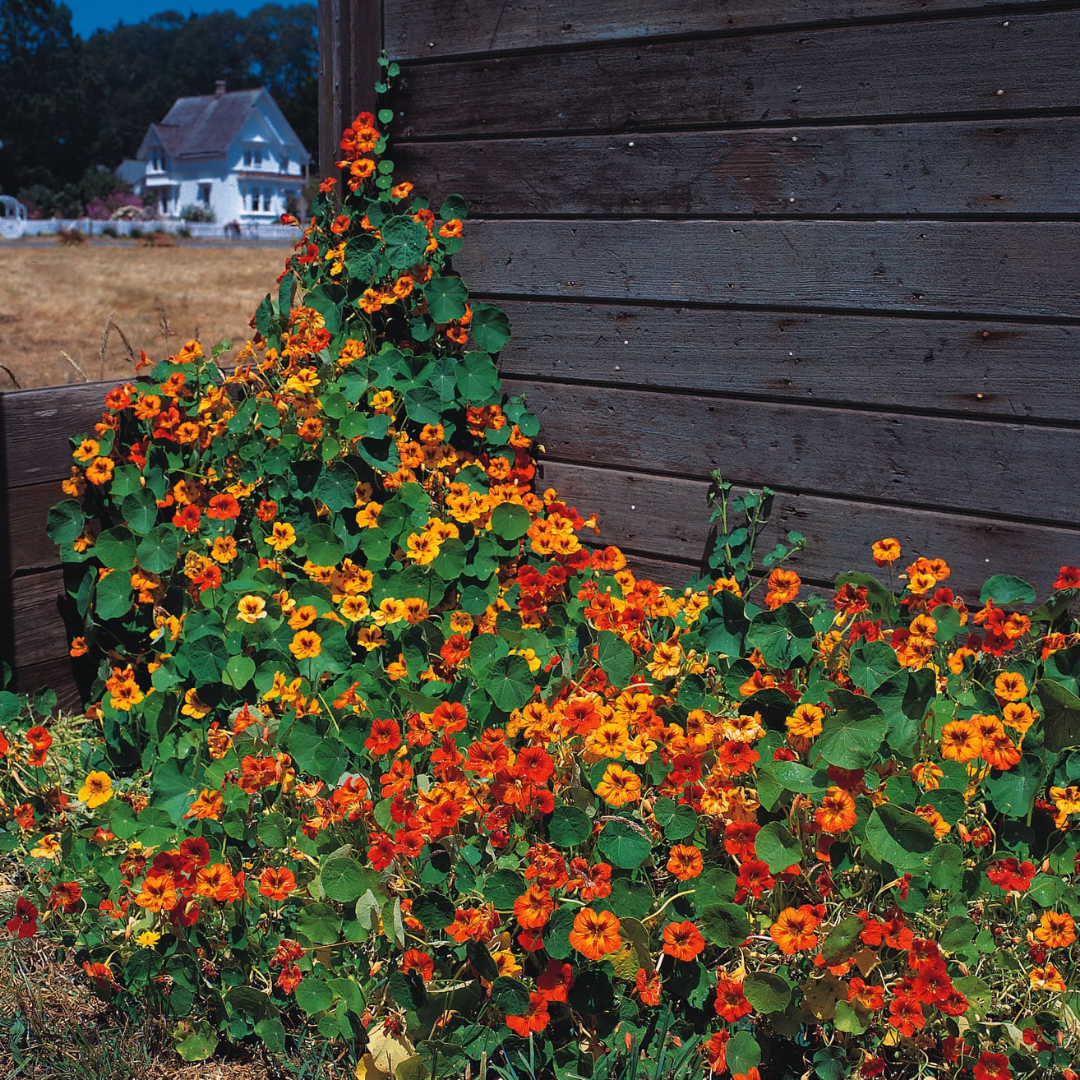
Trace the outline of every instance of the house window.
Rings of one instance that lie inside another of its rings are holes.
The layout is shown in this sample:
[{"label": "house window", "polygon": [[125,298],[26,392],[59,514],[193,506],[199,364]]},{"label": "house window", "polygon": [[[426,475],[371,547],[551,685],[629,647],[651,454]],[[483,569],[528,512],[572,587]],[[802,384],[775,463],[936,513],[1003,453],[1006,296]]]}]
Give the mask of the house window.
[{"label": "house window", "polygon": [[262,166],[263,162],[263,150],[261,146],[256,146],[252,147],[245,147],[244,151],[243,160],[244,166],[249,168],[254,167],[258,168]]},{"label": "house window", "polygon": [[158,195],[159,212],[164,215],[169,215],[172,209],[173,193],[173,189],[167,186],[159,188]]},{"label": "house window", "polygon": [[263,212],[271,212],[273,193],[271,189],[267,188],[263,190],[263,199],[262,206]]},{"label": "house window", "polygon": [[211,189],[212,185],[209,183],[201,183],[198,187],[198,202],[204,206],[210,206]]},{"label": "house window", "polygon": [[283,173],[288,173],[290,169],[290,159],[288,155],[284,155],[281,160],[280,167],[280,171]]},{"label": "house window", "polygon": [[148,171],[155,172],[162,172],[165,168],[165,160],[163,151],[159,148],[154,148],[149,151],[148,167]]}]

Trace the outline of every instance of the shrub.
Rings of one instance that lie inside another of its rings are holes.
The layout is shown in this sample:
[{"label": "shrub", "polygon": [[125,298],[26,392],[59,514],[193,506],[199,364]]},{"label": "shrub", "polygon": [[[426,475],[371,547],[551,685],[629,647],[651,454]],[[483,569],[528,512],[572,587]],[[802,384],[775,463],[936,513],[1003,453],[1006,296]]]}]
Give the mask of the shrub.
[{"label": "shrub", "polygon": [[916,558],[892,588],[899,544],[883,539],[872,552],[891,580],[845,574],[832,596],[806,595],[780,549],[755,573],[753,545],[763,503],[717,479],[714,573],[673,592],[636,576],[619,550],[581,542],[596,522],[534,484],[537,422],[521,400],[503,398],[494,359],[510,335],[501,310],[473,300],[452,267],[468,211],[458,195],[433,210],[393,173],[375,117],[363,113],[344,135],[340,207],[324,181],[311,223],[229,375],[194,341],[107,396],[101,423],[73,440],[73,473],[49,519],[85,629],[71,652],[97,664],[96,738],[54,744],[47,707],[0,694],[6,847],[24,868],[8,931],[17,938],[47,931],[77,950],[94,991],[120,1003],[133,995],[171,1019],[182,1056],[206,1058],[221,1039],[261,1039],[275,1052],[304,1031],[353,1047],[359,1076],[461,1076],[476,1063],[497,1077],[765,1075],[769,1076],[1066,1075],[1075,1050],[1075,933],[1080,761],[1070,731],[1080,712],[1080,637],[1069,614],[1080,572],[1066,567],[1044,605],[1019,578],[993,577],[970,606],[950,589],[943,560]]},{"label": "shrub", "polygon": [[208,206],[197,204],[188,204],[183,207],[180,212],[180,216],[183,221],[190,223],[213,223],[215,220],[215,215],[212,209]]}]

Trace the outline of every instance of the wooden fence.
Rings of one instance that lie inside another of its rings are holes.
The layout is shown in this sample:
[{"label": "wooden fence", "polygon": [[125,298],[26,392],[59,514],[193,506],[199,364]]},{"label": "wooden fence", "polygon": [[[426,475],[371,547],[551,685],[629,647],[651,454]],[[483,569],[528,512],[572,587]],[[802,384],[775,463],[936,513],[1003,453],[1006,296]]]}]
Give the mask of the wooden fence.
[{"label": "wooden fence", "polygon": [[[1047,590],[1059,564],[1080,562],[1076,464],[1080,457],[1080,383],[1071,372],[1080,330],[1080,87],[1075,77],[1080,2],[953,0],[621,0],[320,0],[322,161],[333,161],[337,134],[361,108],[371,108],[380,47],[400,62],[394,159],[432,200],[460,191],[473,207],[457,266],[474,293],[507,308],[515,334],[501,365],[508,390],[525,394],[542,421],[543,481],[601,519],[604,540],[619,543],[659,579],[675,584],[700,563],[708,541],[704,494],[713,468],[740,484],[775,487],[774,534],[798,528],[812,543],[794,564],[813,583],[867,564],[871,541],[896,535],[908,554],[942,555],[954,568],[952,583],[970,595],[991,572],[1017,572]],[[15,663],[21,687],[51,681],[70,702],[77,697],[58,600],[63,582],[43,521],[69,465],[65,436],[94,423],[104,388],[91,386],[0,394],[5,528],[0,536],[0,651]]]}]

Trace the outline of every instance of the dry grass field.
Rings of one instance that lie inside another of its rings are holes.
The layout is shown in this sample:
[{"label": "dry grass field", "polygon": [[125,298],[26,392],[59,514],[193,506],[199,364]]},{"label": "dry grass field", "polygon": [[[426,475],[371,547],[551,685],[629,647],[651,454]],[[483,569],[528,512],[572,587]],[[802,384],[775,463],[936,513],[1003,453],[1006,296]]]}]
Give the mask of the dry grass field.
[{"label": "dry grass field", "polygon": [[156,248],[129,241],[97,239],[79,246],[64,247],[51,237],[0,244],[0,366],[0,390],[37,387],[84,381],[62,355],[65,351],[90,379],[126,377],[133,367],[118,333],[110,333],[102,371],[101,337],[110,313],[136,353],[144,349],[151,358],[165,358],[165,343],[161,330],[162,308],[169,323],[171,352],[196,335],[206,348],[226,337],[239,347],[251,334],[248,323],[260,299],[273,287],[289,249],[283,246],[183,241],[175,247]]}]

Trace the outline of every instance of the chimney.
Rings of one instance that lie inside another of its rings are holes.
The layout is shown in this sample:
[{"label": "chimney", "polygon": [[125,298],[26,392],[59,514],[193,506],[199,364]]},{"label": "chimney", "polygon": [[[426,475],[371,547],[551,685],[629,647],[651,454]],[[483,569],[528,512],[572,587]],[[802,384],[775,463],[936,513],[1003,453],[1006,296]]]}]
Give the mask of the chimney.
[{"label": "chimney", "polygon": [[214,95],[215,99],[220,99],[226,92],[226,81],[223,79],[218,79],[215,84],[215,90]]}]

